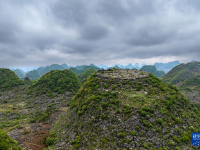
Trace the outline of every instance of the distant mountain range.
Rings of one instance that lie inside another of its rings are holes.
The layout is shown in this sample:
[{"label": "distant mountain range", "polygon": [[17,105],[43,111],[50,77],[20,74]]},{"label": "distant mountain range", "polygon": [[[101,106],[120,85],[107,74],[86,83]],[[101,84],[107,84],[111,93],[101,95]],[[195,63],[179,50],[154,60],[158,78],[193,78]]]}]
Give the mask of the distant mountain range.
[{"label": "distant mountain range", "polygon": [[141,64],[137,63],[134,65],[133,65],[130,63],[127,65],[116,64],[112,66],[108,66],[101,64],[96,66],[104,69],[112,68],[115,67],[116,69],[117,66],[122,69],[131,69],[136,68],[134,69],[139,69],[147,64]]},{"label": "distant mountain range", "polygon": [[[69,69],[78,75],[86,70],[90,68],[92,68],[95,70],[106,69],[110,68],[114,68],[119,69],[117,68],[126,69],[132,69],[134,68],[139,70],[140,69],[144,66],[146,66],[146,64],[142,64],[136,63],[134,65],[130,63],[126,65],[117,64],[110,66],[102,64],[98,65],[91,64],[89,65],[84,65],[70,66],[64,63],[60,65],[58,64],[54,64],[47,66],[42,66],[37,68],[33,67],[26,67],[25,71],[21,69],[21,67],[17,69],[12,69],[17,75],[19,78],[24,79],[27,75],[28,74],[31,80],[32,79],[37,79],[46,73],[51,71],[52,70],[60,70]],[[165,73],[169,72],[172,68],[180,64],[180,62],[178,61],[173,61],[175,62],[161,63],[155,63],[154,66],[155,66],[157,71],[164,71]],[[198,62],[195,60],[191,61],[194,62]],[[154,75],[156,75],[154,70]],[[159,75],[158,75],[159,77],[161,76]],[[35,71],[33,72],[30,71]],[[37,75],[39,74],[39,76]],[[38,71],[38,74],[37,73]],[[163,73],[162,74],[163,76]]]},{"label": "distant mountain range", "polygon": [[151,65],[145,65],[147,66],[143,66],[140,70],[148,72],[154,74],[156,77],[161,78],[164,74],[165,76],[165,72],[163,71],[157,71],[155,66]]},{"label": "distant mountain range", "polygon": [[158,71],[164,71],[165,73],[169,72],[172,68],[180,64],[180,62],[178,61],[173,61],[175,62],[162,63],[158,63],[158,62],[154,64],[154,65]]}]

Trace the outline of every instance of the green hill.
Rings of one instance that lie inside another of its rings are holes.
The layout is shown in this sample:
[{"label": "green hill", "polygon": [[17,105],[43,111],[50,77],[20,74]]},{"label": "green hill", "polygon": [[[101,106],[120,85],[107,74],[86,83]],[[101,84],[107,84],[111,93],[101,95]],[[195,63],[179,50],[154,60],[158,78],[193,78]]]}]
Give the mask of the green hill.
[{"label": "green hill", "polygon": [[[64,70],[65,68],[60,65],[57,64],[52,64],[52,65],[48,66],[45,67],[42,71],[40,69],[41,72],[40,75],[44,75],[45,73],[50,72],[51,70]],[[39,69],[39,68],[38,68]],[[40,68],[41,69],[41,68]]]},{"label": "green hill", "polygon": [[155,66],[151,65],[145,65],[147,66],[143,66],[140,70],[145,71],[150,73],[154,73],[152,74],[154,75],[159,78],[160,78],[166,73],[163,71],[157,71]]},{"label": "green hill", "polygon": [[18,69],[14,69],[16,70],[13,70],[20,79],[21,77],[21,79],[25,77],[25,74],[22,70]]},{"label": "green hill", "polygon": [[46,94],[51,97],[55,96],[54,95],[53,93],[63,94],[64,93],[67,91],[70,92],[76,92],[80,88],[81,84],[78,78],[72,71],[68,70],[64,69],[66,70],[53,70],[49,72],[44,75],[31,86],[28,93],[37,94],[37,95]]},{"label": "green hill", "polygon": [[187,97],[192,101],[190,102],[200,103],[200,62],[190,62],[192,63],[182,64],[181,64],[175,67],[170,71],[162,77],[162,81],[169,84],[176,85],[181,91]]},{"label": "green hill", "polygon": [[25,75],[28,77],[32,80],[40,78],[40,76],[37,70],[32,70],[34,71],[30,71]]},{"label": "green hill", "polygon": [[41,67],[37,68],[38,73],[41,74],[44,68],[45,67]]},{"label": "green hill", "polygon": [[180,64],[180,62],[178,61],[173,61],[175,62],[162,63],[158,63],[158,62],[154,64],[154,65],[158,71],[164,71],[165,73],[169,72],[172,68]]},{"label": "green hill", "polygon": [[9,137],[6,133],[7,132],[5,132],[0,129],[0,150],[21,150],[21,149],[19,146],[18,148],[17,141],[15,141]]},{"label": "green hill", "polygon": [[2,68],[0,68],[0,90],[8,90],[14,87],[24,84],[24,82],[18,78],[18,76],[12,71],[8,69]]},{"label": "green hill", "polygon": [[87,69],[85,72],[84,72],[79,75],[78,76],[79,80],[80,78],[81,83],[84,83],[89,76],[93,73],[95,73],[95,70],[92,68]]},{"label": "green hill", "polygon": [[128,149],[152,149],[175,150],[194,149],[196,148],[191,146],[191,133],[200,131],[199,125],[200,121],[200,113],[194,105],[190,104],[189,100],[183,96],[179,90],[174,86],[165,84],[152,74],[137,70],[119,69],[111,69],[107,70],[101,70],[90,76],[75,96],[71,101],[70,106],[65,113],[62,114],[51,132],[51,137],[49,137],[55,149],[59,149],[61,147],[65,149],[117,149],[121,150]]},{"label": "green hill", "polygon": [[93,65],[88,66],[84,65],[81,66],[79,66],[68,69],[70,70],[76,74],[77,75],[79,75],[85,72],[86,70],[91,69],[96,70],[94,71],[100,70],[100,68]]}]

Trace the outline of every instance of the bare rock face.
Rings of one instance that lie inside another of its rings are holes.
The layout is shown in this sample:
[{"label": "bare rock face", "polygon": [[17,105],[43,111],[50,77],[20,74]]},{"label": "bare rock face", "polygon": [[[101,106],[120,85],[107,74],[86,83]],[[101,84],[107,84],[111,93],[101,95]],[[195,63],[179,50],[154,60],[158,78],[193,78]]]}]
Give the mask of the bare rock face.
[{"label": "bare rock face", "polygon": [[144,71],[135,70],[127,69],[110,69],[108,70],[99,70],[96,74],[97,76],[102,77],[112,78],[127,79],[135,79],[144,78],[149,76],[149,73],[148,73]]}]

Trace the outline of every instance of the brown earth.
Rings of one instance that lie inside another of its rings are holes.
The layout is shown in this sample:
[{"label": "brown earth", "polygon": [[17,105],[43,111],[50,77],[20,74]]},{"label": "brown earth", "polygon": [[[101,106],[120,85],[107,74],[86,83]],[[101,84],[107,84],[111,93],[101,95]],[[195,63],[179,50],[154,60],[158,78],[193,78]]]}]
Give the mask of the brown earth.
[{"label": "brown earth", "polygon": [[17,141],[19,145],[27,150],[31,150],[29,149],[36,150],[41,150],[47,146],[48,145],[44,144],[46,137],[48,137],[50,132],[51,126],[49,123],[36,123],[25,127],[24,128],[19,130],[19,129],[14,130],[8,133],[8,135]]},{"label": "brown earth", "polygon": [[61,111],[53,114],[52,114],[49,120],[43,123],[35,123],[27,125],[22,127],[22,129],[16,129],[9,132],[8,133],[9,136],[18,142],[19,145],[26,150],[44,150],[42,149],[48,146],[45,143],[45,139],[49,136],[51,128],[52,128],[52,124],[56,121],[61,112]]}]

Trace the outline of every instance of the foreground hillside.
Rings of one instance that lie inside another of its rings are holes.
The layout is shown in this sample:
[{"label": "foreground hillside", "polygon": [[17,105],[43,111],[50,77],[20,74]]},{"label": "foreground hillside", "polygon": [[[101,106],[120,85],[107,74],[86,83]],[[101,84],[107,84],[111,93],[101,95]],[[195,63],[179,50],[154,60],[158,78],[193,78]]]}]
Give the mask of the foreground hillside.
[{"label": "foreground hillside", "polygon": [[68,104],[71,99],[79,88],[81,84],[78,78],[74,73],[69,70],[55,71],[51,71],[43,76],[38,80],[32,84],[27,76],[25,82],[24,82],[16,77],[15,73],[10,70],[6,69],[1,69],[1,74],[0,78],[2,82],[0,90],[0,129],[7,131],[9,136],[18,142],[20,146],[27,149],[40,150],[46,147],[49,141],[45,139],[49,136],[52,125],[58,118],[61,112],[67,109]]},{"label": "foreground hillside", "polygon": [[134,70],[122,69],[117,70],[112,69],[105,71],[99,71],[91,76],[84,84],[73,99],[71,100],[70,107],[66,112],[62,114],[51,132],[51,143],[55,149],[89,149],[131,149],[161,149],[170,150],[174,149],[178,150],[195,149],[195,147],[191,147],[191,132],[199,132],[200,115],[198,109],[189,103],[188,99],[184,97],[176,87],[170,85],[166,85],[153,75],[146,72]]},{"label": "foreground hillside", "polygon": [[175,67],[169,72],[167,74],[163,76],[162,80],[163,82],[177,86],[186,97],[189,98],[190,101],[196,103],[200,103],[200,62],[190,62],[192,63],[182,64],[181,64]]}]

